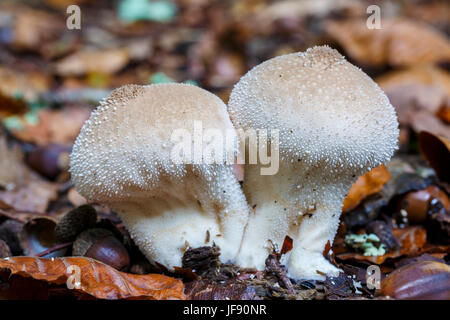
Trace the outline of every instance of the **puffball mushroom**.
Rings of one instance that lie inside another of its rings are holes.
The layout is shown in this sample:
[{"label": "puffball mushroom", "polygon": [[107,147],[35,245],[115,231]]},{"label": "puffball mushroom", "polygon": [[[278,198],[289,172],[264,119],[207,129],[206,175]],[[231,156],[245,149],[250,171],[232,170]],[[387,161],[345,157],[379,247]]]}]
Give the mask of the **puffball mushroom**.
[{"label": "puffball mushroom", "polygon": [[[225,262],[234,260],[241,243],[243,231],[248,219],[248,207],[242,190],[232,171],[232,164],[216,162],[209,164],[204,163],[173,162],[171,133],[178,129],[184,129],[191,134],[196,121],[201,121],[205,130],[209,127],[225,132],[235,132],[224,103],[216,96],[195,86],[180,84],[159,84],[147,86],[128,85],[115,90],[100,105],[86,122],[76,140],[71,157],[71,169],[72,179],[78,192],[90,201],[105,204],[118,213],[136,243],[149,260],[157,262],[172,270],[174,266],[181,266],[182,257],[187,247],[198,247],[216,244],[221,250],[221,260]],[[235,152],[236,147],[230,143],[223,152]]]},{"label": "puffball mushroom", "polygon": [[[296,279],[323,279],[325,275],[337,275],[339,270],[324,258],[323,251],[328,241],[332,242],[337,230],[343,201],[352,184],[362,173],[389,160],[397,147],[398,121],[394,110],[385,94],[364,72],[349,63],[337,51],[326,46],[310,48],[305,53],[294,53],[273,58],[255,67],[242,77],[232,90],[228,107],[229,112],[236,129],[264,129],[270,132],[279,131],[279,145],[276,149],[279,154],[279,171],[273,175],[262,175],[263,164],[246,164],[243,188],[249,204],[256,211],[251,215],[237,260],[239,266],[263,269],[271,242],[280,248],[286,235],[293,239],[293,250],[284,257],[289,276]],[[277,142],[269,139],[270,144]]]}]

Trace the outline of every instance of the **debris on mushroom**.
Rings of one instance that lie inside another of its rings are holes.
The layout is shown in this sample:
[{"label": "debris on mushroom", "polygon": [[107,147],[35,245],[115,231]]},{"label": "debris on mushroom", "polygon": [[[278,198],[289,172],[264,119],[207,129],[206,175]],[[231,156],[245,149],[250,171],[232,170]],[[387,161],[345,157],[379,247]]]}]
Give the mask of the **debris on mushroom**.
[{"label": "debris on mushroom", "polygon": [[263,172],[264,164],[260,161],[256,164],[246,164],[243,188],[250,206],[256,211],[250,218],[237,260],[240,266],[262,269],[269,250],[267,245],[269,241],[280,247],[286,235],[294,239],[293,250],[285,257],[289,276],[296,279],[323,279],[325,274],[335,276],[340,271],[325,259],[322,253],[328,241],[332,242],[337,230],[343,201],[353,182],[363,173],[388,161],[397,147],[397,139],[399,134],[397,116],[387,97],[374,81],[358,68],[350,64],[337,51],[326,46],[311,48],[302,53],[295,53],[277,57],[258,65],[241,78],[231,93],[228,109],[233,123],[238,131],[253,128],[279,132],[279,141],[268,139],[268,145],[279,144],[274,150],[279,153],[279,170],[270,176]]},{"label": "debris on mushroom", "polygon": [[[225,105],[219,98],[203,89],[190,85],[169,83],[146,86],[128,85],[115,90],[99,106],[84,125],[75,143],[71,157],[71,175],[77,191],[89,201],[106,204],[118,213],[136,243],[149,260],[158,262],[172,271],[174,266],[181,267],[183,253],[189,248],[215,245],[220,247],[222,262],[233,261],[237,255],[248,218],[248,206],[242,190],[233,173],[233,164],[237,148],[237,139]],[[225,137],[230,132],[235,143],[223,144],[223,150],[214,149],[216,153],[230,154],[231,161],[205,161],[205,151],[212,143],[205,135],[208,128]],[[174,142],[186,139],[184,146],[192,152],[186,152],[182,158],[190,161],[174,161]],[[202,125],[205,133],[198,149],[196,128],[196,123]],[[175,132],[188,134],[174,136]],[[192,140],[195,145],[191,151]],[[200,159],[195,158],[200,152]],[[193,159],[188,159],[193,154]]]}]

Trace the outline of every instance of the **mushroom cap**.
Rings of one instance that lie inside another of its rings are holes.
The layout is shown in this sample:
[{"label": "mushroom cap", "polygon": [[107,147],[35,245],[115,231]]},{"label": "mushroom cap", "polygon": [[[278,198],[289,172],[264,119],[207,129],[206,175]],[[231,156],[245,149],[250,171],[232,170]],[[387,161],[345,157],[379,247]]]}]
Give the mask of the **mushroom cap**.
[{"label": "mushroom cap", "polygon": [[[211,128],[222,130],[234,129],[224,104],[221,99],[205,90],[193,85],[171,83],[144,86],[134,85],[127,85],[114,90],[109,97],[105,98],[87,120],[75,142],[71,156],[70,170],[74,184],[79,192],[89,200],[108,203],[147,197],[157,190],[160,180],[176,179],[186,175],[187,167],[196,169],[206,175],[214,173],[208,171],[210,166],[213,171],[213,166],[198,164],[174,164],[171,158],[171,135],[175,129],[186,129],[192,134],[195,121],[201,121],[204,129]],[[234,146],[224,146],[231,149],[223,152],[234,152]]]},{"label": "mushroom cap", "polygon": [[229,113],[236,128],[273,129],[279,129],[279,148],[281,160],[300,161],[312,164],[321,163],[325,166],[338,167],[351,167],[365,169],[376,166],[390,159],[397,146],[398,124],[396,114],[387,97],[374,81],[362,71],[348,62],[335,50],[327,46],[309,48],[305,53],[296,53],[279,56],[269,60],[255,67],[242,77],[233,89],[228,106]]}]

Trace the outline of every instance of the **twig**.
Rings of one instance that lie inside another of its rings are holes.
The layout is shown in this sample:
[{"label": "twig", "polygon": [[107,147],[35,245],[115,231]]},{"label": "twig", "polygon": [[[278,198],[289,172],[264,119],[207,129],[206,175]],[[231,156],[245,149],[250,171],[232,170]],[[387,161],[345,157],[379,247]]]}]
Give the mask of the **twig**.
[{"label": "twig", "polygon": [[72,242],[66,242],[68,243],[63,243],[55,246],[39,253],[34,256],[41,257],[42,257],[48,254],[61,249],[71,246],[74,243]]},{"label": "twig", "polygon": [[294,294],[295,292],[293,285],[290,280],[288,276],[286,275],[286,271],[281,267],[277,254],[270,254],[266,260],[266,266],[268,271],[271,272],[275,273],[282,282],[290,294]]}]

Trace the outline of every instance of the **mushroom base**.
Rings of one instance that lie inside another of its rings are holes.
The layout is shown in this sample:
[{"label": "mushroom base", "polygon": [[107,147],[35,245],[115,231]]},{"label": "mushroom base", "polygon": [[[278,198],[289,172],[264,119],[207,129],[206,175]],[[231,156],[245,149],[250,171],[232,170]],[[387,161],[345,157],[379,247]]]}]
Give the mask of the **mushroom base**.
[{"label": "mushroom base", "polygon": [[108,204],[109,206],[119,214],[134,241],[149,260],[158,262],[172,271],[174,266],[181,267],[183,254],[189,248],[217,245],[220,249],[220,261],[233,263],[241,244],[245,226],[248,220],[248,207],[243,193],[232,172],[232,167],[217,167],[214,176],[204,177],[201,172],[195,172],[177,180],[170,180],[165,187],[161,187],[162,192],[156,196],[141,194],[137,199]]},{"label": "mushroom base", "polygon": [[237,257],[237,264],[242,267],[255,268],[262,271],[265,267],[265,260],[270,251],[280,249],[286,236],[293,239],[293,250],[285,255],[282,260],[286,263],[289,275],[295,279],[324,279],[326,275],[337,275],[340,271],[323,257],[324,249],[328,242],[332,243],[338,227],[343,200],[354,179],[351,174],[325,174],[324,167],[282,163],[278,174],[271,176],[261,176],[258,166],[246,166],[244,188],[250,206],[254,208],[254,213],[250,217],[241,249]]}]

